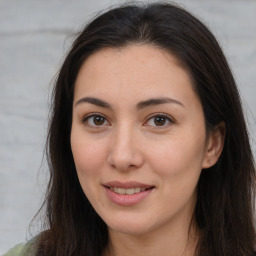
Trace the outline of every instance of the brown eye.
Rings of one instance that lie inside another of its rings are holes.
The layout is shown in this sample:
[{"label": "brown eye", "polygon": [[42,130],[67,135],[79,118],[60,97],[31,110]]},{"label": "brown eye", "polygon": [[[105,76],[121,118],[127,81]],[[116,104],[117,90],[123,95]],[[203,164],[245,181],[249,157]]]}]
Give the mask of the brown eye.
[{"label": "brown eye", "polygon": [[167,116],[169,115],[162,114],[159,114],[155,115],[148,119],[148,121],[144,124],[147,126],[156,127],[154,128],[158,127],[160,128],[162,127],[164,128],[168,126],[173,123],[174,123],[174,122],[171,117]]},{"label": "brown eye", "polygon": [[93,122],[96,126],[100,126],[104,124],[105,120],[105,118],[101,116],[94,116],[93,118]]},{"label": "brown eye", "polygon": [[91,114],[91,115],[86,116],[83,120],[82,122],[86,125],[88,126],[97,128],[98,127],[103,127],[107,125],[109,125],[109,123],[104,116],[99,115],[95,114]]},{"label": "brown eye", "polygon": [[157,126],[161,126],[165,125],[165,124],[167,120],[168,119],[164,116],[156,116],[158,117],[154,117],[154,124]]}]

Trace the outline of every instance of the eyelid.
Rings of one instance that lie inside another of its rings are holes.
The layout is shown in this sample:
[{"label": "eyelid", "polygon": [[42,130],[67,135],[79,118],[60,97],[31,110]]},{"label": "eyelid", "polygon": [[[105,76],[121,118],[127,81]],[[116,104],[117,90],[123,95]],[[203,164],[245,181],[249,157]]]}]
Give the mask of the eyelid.
[{"label": "eyelid", "polygon": [[[160,116],[160,117],[164,117],[172,124],[176,123],[175,119],[170,116],[170,115],[163,113],[159,112],[161,113],[154,113],[147,117],[146,123],[145,121],[144,124],[145,126],[149,126],[151,125],[145,125],[147,123],[153,118]],[[165,127],[169,125],[164,124],[166,125],[160,126],[152,126],[150,127],[154,127],[154,129],[160,129],[167,128]]]},{"label": "eyelid", "polygon": [[86,115],[82,117],[81,122],[83,124],[93,128],[99,129],[105,127],[106,125],[97,126],[97,125],[94,126],[89,124],[87,121],[88,119],[92,117],[99,116],[105,119],[105,120],[108,124],[109,125],[110,123],[106,117],[104,117],[106,116],[102,114],[97,112],[91,112],[93,113],[86,114]]},{"label": "eyelid", "polygon": [[[159,113],[154,113],[148,116],[146,120],[143,124],[145,126],[150,126],[154,128],[155,129],[161,129],[165,128],[171,124],[172,124],[176,123],[175,119],[168,114],[160,112],[161,113],[157,112]],[[81,122],[83,124],[92,128],[100,129],[111,124],[107,117],[104,115],[100,113],[96,112],[92,112],[82,117]],[[152,118],[156,118],[154,117],[165,117],[166,119],[169,123],[169,125],[167,124],[162,125],[164,126],[157,126],[147,125],[147,124]],[[107,124],[99,125],[100,126],[94,125],[90,125],[87,121],[89,118],[99,116],[104,118],[105,122],[107,122]]]}]

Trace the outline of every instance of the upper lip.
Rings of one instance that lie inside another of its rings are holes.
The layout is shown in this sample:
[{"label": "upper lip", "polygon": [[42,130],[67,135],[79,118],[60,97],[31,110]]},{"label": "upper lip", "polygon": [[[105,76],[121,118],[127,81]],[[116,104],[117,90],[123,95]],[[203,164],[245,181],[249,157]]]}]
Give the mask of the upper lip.
[{"label": "upper lip", "polygon": [[127,182],[113,181],[109,181],[111,182],[107,182],[103,184],[103,186],[108,187],[113,187],[129,189],[130,188],[142,188],[146,189],[154,187],[153,185],[144,184],[139,182],[133,181]]}]

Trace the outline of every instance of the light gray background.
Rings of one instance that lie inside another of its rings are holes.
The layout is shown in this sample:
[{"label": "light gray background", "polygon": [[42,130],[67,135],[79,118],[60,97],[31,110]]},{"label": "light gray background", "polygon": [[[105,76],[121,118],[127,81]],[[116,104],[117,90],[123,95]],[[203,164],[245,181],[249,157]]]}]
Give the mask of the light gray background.
[{"label": "light gray background", "polygon": [[[26,237],[31,237],[27,231],[30,222],[41,204],[47,180],[47,168],[45,164],[41,165],[47,125],[47,117],[52,80],[58,69],[65,53],[68,49],[73,38],[71,35],[78,31],[85,22],[92,17],[97,11],[115,3],[122,3],[126,1],[94,0],[0,0],[0,254],[17,243],[25,241]],[[256,138],[255,120],[256,104],[256,0],[227,1],[211,0],[178,1],[201,18],[214,32],[221,44],[227,56],[239,86],[243,99],[252,138]],[[32,229],[36,232],[37,226]],[[255,155],[255,142],[253,146]]]}]

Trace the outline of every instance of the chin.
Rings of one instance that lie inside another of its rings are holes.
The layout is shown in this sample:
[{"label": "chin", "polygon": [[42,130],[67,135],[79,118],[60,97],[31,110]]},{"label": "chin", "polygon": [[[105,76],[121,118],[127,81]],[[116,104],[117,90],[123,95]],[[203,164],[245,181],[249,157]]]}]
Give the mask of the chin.
[{"label": "chin", "polygon": [[107,218],[105,221],[109,229],[115,232],[127,234],[132,235],[142,235],[147,233],[153,230],[154,228],[154,224],[153,226],[154,221],[152,219],[154,218],[147,218],[144,213],[144,216],[137,217],[133,216],[123,216],[118,218],[118,217],[111,219]]},{"label": "chin", "polygon": [[139,225],[132,225],[134,226],[128,225],[111,225],[113,226],[108,226],[109,230],[111,230],[118,233],[121,233],[129,235],[138,236],[144,235],[150,231],[148,228],[137,226]]}]

